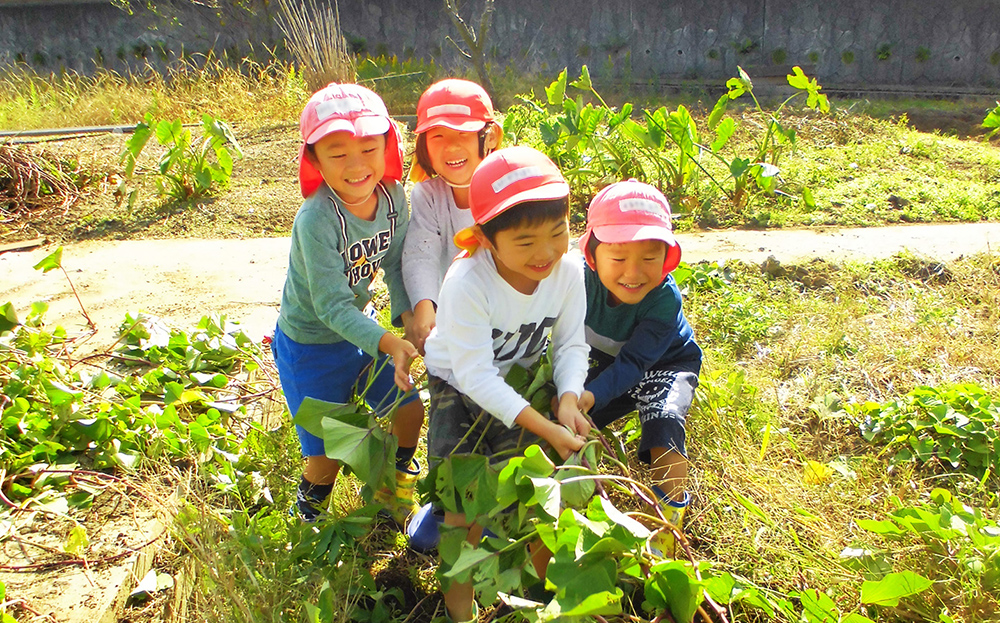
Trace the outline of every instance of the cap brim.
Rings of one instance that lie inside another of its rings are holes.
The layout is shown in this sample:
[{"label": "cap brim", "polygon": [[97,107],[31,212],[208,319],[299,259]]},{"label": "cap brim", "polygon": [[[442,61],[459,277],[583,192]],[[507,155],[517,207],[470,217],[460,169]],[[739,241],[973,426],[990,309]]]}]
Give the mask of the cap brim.
[{"label": "cap brim", "polygon": [[486,125],[485,121],[461,117],[457,118],[441,117],[436,117],[417,125],[414,131],[417,134],[425,132],[435,127],[446,127],[456,131],[465,132],[477,132],[483,129]]},{"label": "cap brim", "polygon": [[544,185],[522,191],[506,199],[492,208],[489,212],[477,220],[481,224],[490,220],[515,204],[534,201],[561,199],[569,196],[570,188],[568,183],[564,182],[551,182]]},{"label": "cap brim", "polygon": [[617,224],[613,225],[596,226],[592,229],[594,236],[603,243],[622,243],[643,240],[660,240],[671,246],[678,246],[678,243],[671,229],[665,227],[646,225]]},{"label": "cap brim", "polygon": [[385,116],[362,116],[352,120],[341,118],[332,118],[319,126],[304,140],[308,144],[314,144],[324,137],[334,132],[346,131],[358,137],[363,137],[381,135],[389,131],[390,121]]}]

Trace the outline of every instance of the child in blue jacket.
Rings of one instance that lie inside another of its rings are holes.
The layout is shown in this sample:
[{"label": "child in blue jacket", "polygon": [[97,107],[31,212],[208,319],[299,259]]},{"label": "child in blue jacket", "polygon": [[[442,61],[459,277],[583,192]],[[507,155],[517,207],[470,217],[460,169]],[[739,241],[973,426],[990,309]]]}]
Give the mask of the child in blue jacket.
[{"label": "child in blue jacket", "polygon": [[[677,267],[682,252],[672,232],[669,202],[655,187],[632,180],[609,185],[594,197],[588,211],[587,230],[579,242],[586,259],[585,279],[587,292],[586,339],[591,348],[591,368],[580,406],[587,409],[597,427],[602,428],[636,410],[642,427],[638,458],[651,465],[651,481],[667,520],[679,528],[691,498],[686,489],[688,463],[685,442],[685,419],[692,402],[703,355],[682,312],[681,294],[670,272]],[[673,534],[665,530],[657,536],[657,545],[668,557],[674,553]]]}]

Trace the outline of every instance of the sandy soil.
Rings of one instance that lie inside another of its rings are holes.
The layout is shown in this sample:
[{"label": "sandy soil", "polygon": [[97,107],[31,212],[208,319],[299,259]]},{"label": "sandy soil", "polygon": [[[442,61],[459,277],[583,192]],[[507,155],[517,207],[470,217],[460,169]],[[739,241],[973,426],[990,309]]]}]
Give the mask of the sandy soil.
[{"label": "sandy soil", "polygon": [[[75,286],[83,306],[99,329],[93,345],[110,344],[126,313],[143,311],[160,316],[173,326],[190,329],[206,313],[224,313],[241,324],[251,336],[259,337],[274,328],[287,264],[288,238],[208,240],[192,239],[76,242],[65,247],[62,262],[70,281],[59,270],[44,274],[31,267],[54,250],[54,246],[0,254],[0,304],[11,301],[22,319],[33,301],[44,301],[51,305],[46,317],[49,324],[61,324],[70,332],[84,329],[86,322],[68,281]],[[945,262],[963,255],[1000,251],[1000,223],[912,225],[879,228],[701,232],[678,235],[687,263],[736,259],[759,263],[772,256],[786,265],[819,257],[832,261],[885,258],[905,249],[916,255]]]}]

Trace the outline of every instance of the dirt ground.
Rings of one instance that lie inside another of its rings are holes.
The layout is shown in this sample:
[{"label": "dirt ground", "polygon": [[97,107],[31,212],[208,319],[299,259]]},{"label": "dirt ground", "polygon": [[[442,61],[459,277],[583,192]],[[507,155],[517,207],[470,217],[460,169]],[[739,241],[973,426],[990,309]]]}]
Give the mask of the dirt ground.
[{"label": "dirt ground", "polygon": [[[52,206],[0,233],[0,243],[42,237],[45,243],[32,249],[0,253],[0,305],[11,301],[22,320],[33,302],[48,302],[47,324],[64,326],[70,334],[85,332],[88,315],[99,330],[86,349],[111,346],[126,313],[147,312],[161,317],[170,325],[189,330],[207,313],[221,313],[241,323],[250,336],[260,338],[274,328],[286,269],[291,221],[300,202],[296,181],[297,129],[290,125],[239,134],[246,157],[239,165],[230,189],[216,199],[193,208],[155,204],[153,193],[147,192],[131,212],[116,204],[113,189],[120,181],[110,172],[70,210]],[[743,231],[705,231],[678,234],[686,262],[741,260],[760,264],[772,256],[784,264],[805,262],[817,257],[834,262],[888,257],[905,250],[928,259],[947,262],[965,254],[996,253],[1000,246],[1000,223],[895,226],[882,228]],[[45,144],[44,150],[111,172],[127,137],[120,135],[100,135]],[[35,593],[77,597],[82,587],[102,584],[102,578],[81,574],[74,588],[54,585]],[[62,271],[40,272],[32,267],[59,245],[63,245]],[[108,602],[106,592],[89,600],[98,606]],[[81,610],[76,621],[97,620]],[[135,573],[131,566],[123,574]]]},{"label": "dirt ground", "polygon": [[[242,324],[249,335],[260,337],[272,329],[276,320],[287,265],[288,237],[244,239],[169,239],[114,241],[82,241],[64,246],[62,261],[66,276],[55,270],[45,274],[31,268],[55,248],[54,243],[28,251],[0,253],[0,304],[11,301],[22,318],[35,300],[49,303],[48,323],[64,325],[68,331],[82,331],[86,322],[80,304],[99,328],[93,344],[110,344],[126,313],[149,312],[180,328],[192,328],[204,314],[223,313]],[[739,260],[760,263],[772,256],[784,264],[802,262],[818,257],[831,261],[862,260],[887,257],[904,250],[925,258],[946,262],[962,255],[1000,251],[1000,223],[911,225],[877,228],[744,231],[730,230],[678,234],[685,262]],[[76,301],[71,283],[81,300]]]}]

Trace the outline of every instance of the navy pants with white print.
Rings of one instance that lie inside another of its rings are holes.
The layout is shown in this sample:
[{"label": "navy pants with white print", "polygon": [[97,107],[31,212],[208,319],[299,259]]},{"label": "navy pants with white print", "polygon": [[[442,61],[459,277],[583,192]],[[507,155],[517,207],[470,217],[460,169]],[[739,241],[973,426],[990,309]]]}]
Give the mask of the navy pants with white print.
[{"label": "navy pants with white print", "polygon": [[[698,360],[678,362],[667,367],[648,370],[640,381],[635,386],[600,410],[590,414],[596,426],[600,429],[637,410],[641,428],[641,435],[638,454],[640,461],[650,464],[650,450],[654,447],[675,450],[687,458],[685,442],[685,422],[693,400],[702,361]],[[594,378],[601,372],[601,368],[591,368],[590,377]]]}]

